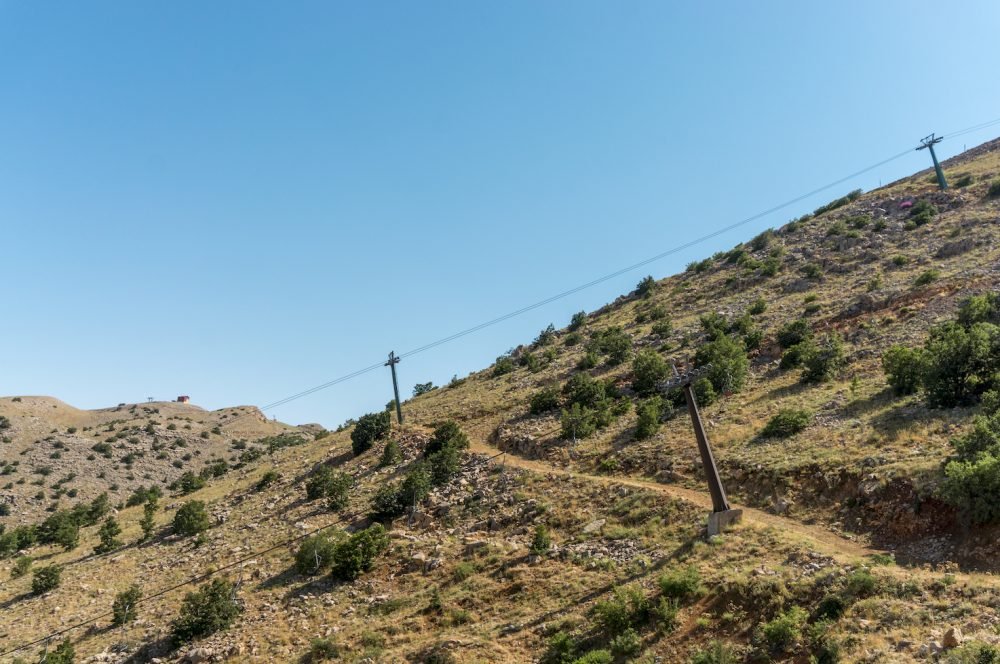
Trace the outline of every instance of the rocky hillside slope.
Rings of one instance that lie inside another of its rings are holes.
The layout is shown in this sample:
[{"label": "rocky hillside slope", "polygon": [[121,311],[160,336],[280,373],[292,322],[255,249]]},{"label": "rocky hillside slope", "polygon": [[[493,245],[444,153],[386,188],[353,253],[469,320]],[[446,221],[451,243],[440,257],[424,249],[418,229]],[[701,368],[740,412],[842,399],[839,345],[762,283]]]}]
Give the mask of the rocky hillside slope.
[{"label": "rocky hillside slope", "polygon": [[[952,189],[940,193],[926,171],[866,194],[853,194],[661,281],[644,280],[633,293],[499,357],[494,366],[405,402],[406,426],[390,428],[387,414],[374,414],[336,433],[291,429],[251,417],[262,430],[236,433],[236,410],[208,413],[157,403],[81,415],[62,404],[31,398],[0,401],[11,441],[0,447],[8,478],[42,478],[42,500],[13,483],[16,511],[0,518],[11,546],[0,563],[0,661],[63,661],[71,648],[77,661],[634,662],[816,662],[1000,661],[1000,586],[996,583],[997,531],[991,520],[975,520],[944,490],[946,463],[978,415],[992,410],[990,359],[961,385],[970,395],[957,406],[933,407],[925,387],[903,395],[889,385],[882,364],[892,345],[921,348],[936,325],[954,320],[966,299],[996,291],[998,253],[1000,142],[992,142],[945,163]],[[745,508],[744,522],[722,536],[705,540],[708,501],[690,425],[675,394],[658,389],[670,363],[712,365],[697,393],[730,497]],[[109,506],[92,503],[133,444],[164,465],[124,478]],[[94,469],[59,486],[53,453],[71,451]],[[74,504],[78,541],[60,536],[51,519],[29,535],[27,528]],[[127,482],[159,485],[163,495],[114,510]],[[170,485],[188,470],[173,465],[193,448],[203,451],[184,462],[208,468],[206,485]],[[989,335],[972,351],[992,359]],[[92,447],[110,437],[111,461]],[[28,472],[52,463],[49,475]]]}]

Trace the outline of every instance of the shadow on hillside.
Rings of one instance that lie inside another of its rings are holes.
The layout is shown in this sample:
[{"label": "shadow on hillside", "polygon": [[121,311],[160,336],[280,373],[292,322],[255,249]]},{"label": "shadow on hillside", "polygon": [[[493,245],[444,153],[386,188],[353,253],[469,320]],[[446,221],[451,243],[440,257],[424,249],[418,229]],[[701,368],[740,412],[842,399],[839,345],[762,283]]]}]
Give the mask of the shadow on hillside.
[{"label": "shadow on hillside", "polygon": [[162,637],[143,645],[125,659],[123,664],[145,664],[151,661],[155,658],[164,658],[170,654],[174,649],[172,645],[170,637]]},{"label": "shadow on hillside", "polygon": [[920,426],[925,426],[932,422],[951,418],[948,410],[933,410],[922,407],[913,407],[901,406],[896,408],[892,408],[872,418],[870,426],[890,440],[896,440],[902,433]]},{"label": "shadow on hillside", "polygon": [[[696,543],[705,539],[700,533],[690,538],[675,549],[640,572],[633,573],[627,577],[593,589],[584,595],[574,600],[572,604],[547,612],[527,622],[505,630],[504,634],[512,634],[534,629],[566,613],[576,606],[587,603],[612,591],[615,587],[627,584],[661,571],[671,563],[679,560],[691,553]],[[517,561],[527,561],[526,556]],[[503,566],[496,572],[502,574]]]},{"label": "shadow on hillside", "polygon": [[892,388],[887,386],[880,391],[875,393],[864,399],[857,399],[852,401],[846,406],[842,410],[843,415],[850,417],[859,417],[870,413],[883,407],[891,405],[896,398]]},{"label": "shadow on hillside", "polygon": [[27,599],[33,596],[32,592],[28,591],[10,598],[4,602],[0,603],[0,610],[5,610],[10,608],[19,602]]},{"label": "shadow on hillside", "polygon": [[798,395],[808,390],[811,386],[805,383],[800,382],[796,382],[792,384],[774,388],[763,394],[755,400],[756,402],[767,401],[774,401]]}]

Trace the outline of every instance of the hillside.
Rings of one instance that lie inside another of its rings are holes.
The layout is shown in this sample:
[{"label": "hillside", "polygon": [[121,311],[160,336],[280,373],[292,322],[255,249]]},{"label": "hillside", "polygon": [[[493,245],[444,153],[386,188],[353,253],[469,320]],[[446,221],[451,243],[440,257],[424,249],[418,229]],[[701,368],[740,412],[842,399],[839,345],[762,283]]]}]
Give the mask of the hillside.
[{"label": "hillside", "polygon": [[[79,661],[626,662],[817,662],[1000,661],[1000,585],[995,581],[1000,549],[989,484],[971,512],[946,490],[945,465],[974,426],[988,442],[993,420],[974,420],[995,408],[993,367],[1000,364],[991,326],[1000,313],[987,296],[975,323],[948,329],[953,337],[973,337],[974,373],[962,378],[959,404],[943,406],[930,378],[906,395],[889,385],[882,363],[895,345],[918,349],[945,324],[970,315],[967,299],[997,291],[1000,229],[1000,145],[997,139],[944,163],[951,189],[939,192],[929,170],[867,193],[858,192],[660,281],[643,280],[634,292],[502,355],[493,366],[406,401],[403,428],[376,414],[336,433],[272,423],[250,406],[209,412],[187,405],[155,403],[84,412],[42,396],[0,399],[6,484],[0,498],[14,508],[0,520],[9,534],[77,504],[84,515],[103,490],[117,506],[141,486],[161,487],[159,502],[101,510],[72,546],[33,542],[0,561],[0,653],[100,615],[96,621],[2,658],[35,661],[68,638]],[[745,508],[745,521],[721,536],[705,540],[705,516],[710,505],[690,423],[676,395],[658,389],[670,363],[712,365],[699,389],[703,415],[730,498]],[[174,641],[185,594],[224,577],[219,600],[234,610],[209,633]],[[136,619],[114,627],[109,614],[115,596],[135,583],[142,588]],[[207,503],[202,533],[174,532],[176,513],[192,499]],[[945,346],[933,346],[898,363],[929,377]],[[60,565],[60,584],[33,591],[37,574],[14,572],[27,556],[32,569]],[[107,514],[122,527],[116,547],[95,554]],[[205,469],[206,486],[167,488],[185,472]],[[318,528],[331,535],[332,544],[308,539]],[[295,563],[304,540],[317,547]],[[144,539],[141,519],[154,516]],[[111,459],[93,445],[109,444]]]}]

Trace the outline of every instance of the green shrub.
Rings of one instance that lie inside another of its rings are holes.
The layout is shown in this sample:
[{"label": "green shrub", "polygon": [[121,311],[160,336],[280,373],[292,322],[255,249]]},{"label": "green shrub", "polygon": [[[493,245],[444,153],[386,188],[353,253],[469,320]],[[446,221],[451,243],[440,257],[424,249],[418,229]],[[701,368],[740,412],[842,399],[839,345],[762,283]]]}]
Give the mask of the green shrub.
[{"label": "green shrub", "polygon": [[94,553],[99,555],[109,553],[122,547],[124,543],[117,537],[121,534],[121,528],[116,519],[109,516],[102,525],[99,532],[100,543],[94,548]]},{"label": "green shrub", "polygon": [[352,449],[354,455],[358,456],[372,447],[375,442],[384,438],[388,435],[391,429],[391,415],[389,411],[383,411],[379,413],[371,413],[361,416],[351,433]]},{"label": "green shrub", "polygon": [[814,613],[814,617],[816,621],[836,621],[844,614],[847,608],[847,604],[841,596],[837,595],[827,595],[821,600]]},{"label": "green shrub", "polygon": [[666,360],[653,350],[643,350],[636,355],[633,361],[633,378],[632,385],[634,390],[641,395],[649,395],[657,391],[660,385],[669,374],[670,370]]},{"label": "green shrub", "polygon": [[935,269],[929,269],[920,274],[914,282],[916,286],[925,286],[937,280],[940,275],[940,271]]},{"label": "green shrub", "polygon": [[386,467],[398,464],[402,459],[402,451],[398,442],[394,439],[390,439],[386,443],[383,449],[379,464],[380,467]]},{"label": "green shrub", "polygon": [[614,658],[610,651],[602,649],[591,651],[573,661],[572,664],[611,664],[614,662]]},{"label": "green shrub", "polygon": [[434,486],[442,486],[448,483],[458,472],[461,466],[461,454],[458,448],[451,445],[446,445],[445,447],[427,457],[431,482]]},{"label": "green shrub", "polygon": [[305,485],[307,500],[314,500],[328,496],[333,483],[334,473],[330,466],[322,465],[314,471],[307,479]]},{"label": "green shrub", "polygon": [[452,447],[456,449],[467,449],[469,446],[469,439],[454,420],[447,420],[436,427],[424,450],[424,455],[428,456],[446,447]]},{"label": "green shrub", "polygon": [[418,505],[429,495],[432,484],[432,478],[427,464],[421,462],[412,466],[400,486],[398,496],[399,504],[404,508]]},{"label": "green shrub", "polygon": [[927,355],[922,349],[913,349],[898,345],[891,348],[883,355],[882,364],[887,381],[897,395],[913,394],[921,388],[927,367]]},{"label": "green shrub", "polygon": [[182,495],[187,495],[203,488],[206,484],[206,480],[192,472],[188,471],[183,474],[172,486],[180,491]]},{"label": "green shrub", "polygon": [[963,327],[968,329],[977,323],[996,323],[1000,321],[1000,294],[993,292],[982,295],[969,297],[960,304],[958,315],[958,323]]},{"label": "green shrub", "polygon": [[276,482],[281,478],[280,473],[273,469],[269,469],[263,474],[255,485],[254,489],[257,493],[262,491]]},{"label": "green shrub", "polygon": [[[980,642],[967,642],[955,650],[944,652],[942,661],[946,664],[1000,664],[1000,649],[996,645]],[[1000,181],[998,184],[998,196],[1000,196]]]},{"label": "green shrub", "polygon": [[925,200],[920,200],[910,208],[909,216],[912,223],[916,226],[921,226],[932,220],[938,213],[938,209],[929,202]]},{"label": "green shrub", "polygon": [[813,334],[811,326],[807,320],[801,318],[785,324],[777,333],[777,341],[783,348],[788,349],[812,338]]},{"label": "green shrub", "polygon": [[53,564],[46,566],[33,569],[32,588],[32,593],[36,595],[40,595],[50,591],[60,586],[62,569],[59,565]]},{"label": "green shrub", "polygon": [[564,631],[558,631],[549,638],[546,651],[541,657],[540,664],[571,664],[573,661],[578,650],[578,644],[575,638],[570,634]]},{"label": "green shrub", "polygon": [[747,311],[751,315],[759,315],[763,313],[767,310],[767,301],[762,297],[760,297],[751,304]]},{"label": "green shrub", "polygon": [[737,664],[738,660],[736,653],[730,646],[720,641],[713,641],[707,648],[696,653],[691,660],[691,664]]},{"label": "green shrub", "polygon": [[988,389],[993,378],[991,367],[995,366],[996,349],[1000,335],[1000,329],[989,323],[975,323],[968,329],[957,323],[949,322],[932,328],[925,346],[927,361],[923,381],[929,404],[933,407],[953,407],[971,402],[979,394]]},{"label": "green shrub", "polygon": [[154,516],[158,506],[155,500],[151,500],[144,505],[143,517],[140,521],[140,525],[142,530],[142,535],[140,541],[147,541],[152,537],[155,526],[155,520]]},{"label": "green shrub", "polygon": [[196,535],[209,529],[210,525],[210,518],[204,502],[195,500],[187,502],[181,506],[175,514],[173,521],[173,532],[182,536],[189,536]]},{"label": "green shrub", "polygon": [[595,337],[597,342],[597,347],[601,353],[605,355],[609,364],[614,366],[625,362],[631,354],[632,346],[631,337],[619,327],[612,327],[603,331]]},{"label": "green shrub", "polygon": [[714,392],[721,393],[739,392],[744,385],[749,371],[749,362],[742,343],[727,335],[702,345],[695,353],[695,366],[700,367],[711,365],[705,377],[711,382]]},{"label": "green shrub", "polygon": [[800,607],[794,606],[763,626],[763,635],[769,647],[776,652],[782,652],[801,638],[802,629],[806,622],[808,615],[806,611]]},{"label": "green shrub", "polygon": [[541,555],[547,552],[551,547],[552,543],[551,538],[544,524],[539,524],[536,527],[532,542],[530,549],[533,554]]},{"label": "green shrub", "polygon": [[673,327],[671,321],[666,319],[664,320],[660,320],[654,323],[651,328],[651,333],[656,336],[662,339],[668,338],[673,332]]},{"label": "green shrub", "polygon": [[864,599],[878,594],[880,587],[880,582],[868,569],[857,569],[850,573],[847,578],[845,584],[846,593],[851,597],[855,599]]},{"label": "green shrub", "polygon": [[325,531],[304,539],[295,554],[295,569],[299,574],[310,576],[318,574],[333,564],[335,547],[337,543]]},{"label": "green shrub", "polygon": [[945,467],[945,479],[940,490],[942,498],[959,509],[967,519],[976,524],[986,524],[1000,521],[1000,458],[986,451],[973,460],[950,460]]},{"label": "green shrub", "polygon": [[345,472],[338,472],[333,475],[326,494],[327,504],[328,508],[332,511],[338,512],[346,509],[349,503],[350,491],[354,484],[352,476]]},{"label": "green shrub", "polygon": [[372,510],[371,514],[373,519],[381,520],[394,518],[402,514],[405,508],[400,499],[400,487],[399,483],[382,484],[373,496],[372,503]]},{"label": "green shrub", "polygon": [[42,656],[40,660],[40,664],[74,664],[75,660],[75,650],[70,640],[66,637],[52,652],[43,652]]},{"label": "green shrub", "polygon": [[370,570],[376,558],[388,548],[390,542],[389,537],[384,528],[381,524],[376,523],[363,530],[359,531],[337,544],[333,553],[332,573],[335,578],[342,580],[353,580],[366,571]]},{"label": "green shrub", "polygon": [[178,617],[172,624],[172,635],[175,643],[180,644],[195,639],[204,637],[229,628],[239,615],[241,609],[235,598],[235,589],[232,583],[225,579],[219,578],[209,581],[194,592],[188,593],[183,600]]},{"label": "green shrub", "polygon": [[987,196],[990,198],[995,198],[1000,197],[1000,180],[994,180],[990,185],[987,192]]},{"label": "green shrub", "polygon": [[111,622],[116,626],[122,626],[135,620],[138,615],[138,611],[137,606],[142,597],[142,593],[141,588],[134,584],[126,590],[116,594],[112,608],[113,617]]},{"label": "green shrub", "polygon": [[652,437],[659,430],[662,411],[663,400],[658,396],[654,396],[642,402],[638,409],[638,416],[635,437],[638,441]]},{"label": "green shrub", "polygon": [[603,632],[610,638],[619,635],[632,626],[646,622],[651,614],[651,605],[648,598],[644,594],[641,587],[635,585],[615,587],[611,598],[597,602],[593,609],[595,621]]},{"label": "green shrub", "polygon": [[12,579],[21,577],[25,575],[30,571],[33,561],[32,557],[24,555],[17,558],[11,570],[10,575]]},{"label": "green shrub", "polygon": [[493,368],[492,377],[498,377],[513,372],[515,368],[513,359],[507,354],[497,357]]},{"label": "green shrub", "polygon": [[642,641],[636,630],[630,627],[612,639],[609,645],[612,653],[617,656],[622,657],[631,657],[636,655],[642,650]]},{"label": "green shrub", "polygon": [[591,369],[597,366],[599,362],[599,356],[594,350],[587,350],[582,356],[577,365],[577,369],[584,371]]},{"label": "green shrub", "polygon": [[822,278],[823,274],[822,268],[818,265],[814,263],[808,263],[801,270],[802,274],[808,279],[813,280],[818,280]]},{"label": "green shrub", "polygon": [[563,439],[569,439],[574,440],[586,438],[593,434],[596,430],[596,424],[593,410],[587,407],[583,407],[578,403],[573,403],[569,409],[563,409],[561,412],[561,435]]},{"label": "green shrub", "polygon": [[662,594],[669,598],[682,601],[692,599],[702,593],[701,578],[698,570],[694,565],[668,571],[659,577],[658,584]]},{"label": "green shrub", "polygon": [[438,388],[432,384],[434,382],[427,382],[425,383],[418,383],[414,386],[413,391],[413,396],[417,397],[430,392]]},{"label": "green shrub", "polygon": [[542,414],[558,408],[559,402],[559,389],[554,386],[549,386],[537,392],[530,398],[529,405],[529,412],[534,415]]},{"label": "green shrub", "polygon": [[644,298],[649,297],[656,291],[656,283],[652,276],[646,276],[638,283],[635,289],[636,296]]},{"label": "green shrub", "polygon": [[845,363],[843,344],[839,336],[834,333],[827,336],[807,349],[802,358],[803,369],[802,378],[803,382],[824,382],[832,379]]},{"label": "green shrub", "polygon": [[329,638],[318,638],[312,640],[307,657],[309,663],[319,662],[338,659],[342,653],[341,648],[337,642]]},{"label": "green shrub", "polygon": [[781,410],[771,418],[759,434],[763,438],[786,438],[796,434],[808,427],[812,420],[812,414],[806,410],[787,408]]},{"label": "green shrub", "polygon": [[582,311],[573,314],[568,329],[571,332],[581,329],[586,324],[587,318],[586,312]]}]

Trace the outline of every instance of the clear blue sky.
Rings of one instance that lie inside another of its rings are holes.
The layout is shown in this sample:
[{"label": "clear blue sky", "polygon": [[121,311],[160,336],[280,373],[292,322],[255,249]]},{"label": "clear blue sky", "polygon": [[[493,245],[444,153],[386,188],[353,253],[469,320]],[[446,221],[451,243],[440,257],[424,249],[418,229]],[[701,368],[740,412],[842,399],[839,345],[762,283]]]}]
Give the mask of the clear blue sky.
[{"label": "clear blue sky", "polygon": [[[87,408],[188,393],[202,406],[265,404],[514,309],[652,255],[904,150],[932,131],[943,134],[1000,116],[998,2],[683,3],[667,2],[62,2],[0,0],[0,394],[49,394]],[[841,187],[653,265],[401,363],[405,392],[420,380],[438,383],[487,365],[500,353],[581,309],[592,310],[630,290],[646,272],[660,278],[856,187],[870,188],[928,166],[926,152],[916,152]],[[379,371],[273,410],[280,420],[330,425],[384,405],[391,397],[388,371]],[[1000,133],[996,128],[940,144],[943,157]]]}]

